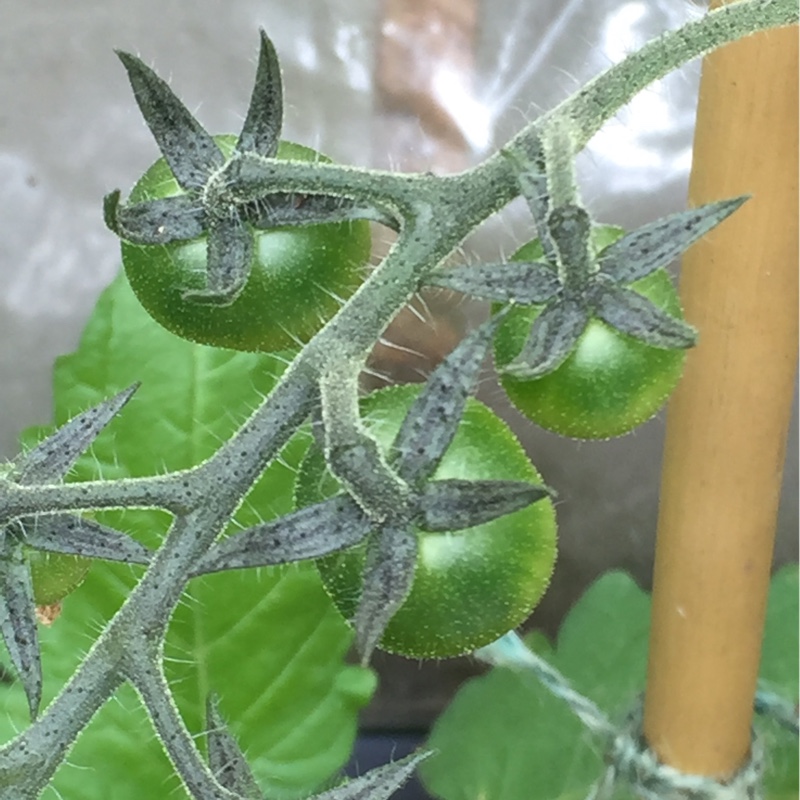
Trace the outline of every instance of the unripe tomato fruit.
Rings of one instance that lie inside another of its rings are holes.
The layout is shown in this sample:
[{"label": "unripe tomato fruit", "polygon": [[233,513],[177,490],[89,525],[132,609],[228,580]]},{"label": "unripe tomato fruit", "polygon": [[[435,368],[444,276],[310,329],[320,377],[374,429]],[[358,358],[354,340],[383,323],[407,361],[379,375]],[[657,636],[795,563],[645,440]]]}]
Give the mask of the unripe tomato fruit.
[{"label": "unripe tomato fruit", "polygon": [[[686,351],[681,349],[660,349],[618,331],[598,319],[591,320],[572,353],[557,369],[539,378],[525,379],[502,373],[502,368],[513,360],[522,349],[534,320],[542,310],[541,306],[521,306],[510,311],[494,338],[494,355],[502,386],[514,406],[537,425],[561,435],[581,439],[604,439],[624,434],[651,418],[663,407],[682,375]],[[629,286],[677,318],[684,318],[679,298],[670,276],[663,268]],[[539,240],[534,240],[518,250],[511,260],[524,261],[542,260],[543,256]],[[598,229],[595,241],[601,248],[622,235],[622,230],[605,226]]]},{"label": "unripe tomato fruit", "polygon": [[[164,327],[183,338],[199,343],[246,351],[272,352],[292,348],[309,340],[339,308],[342,300],[352,294],[362,281],[372,245],[369,226],[365,221],[254,230],[255,242],[249,278],[240,295],[229,306],[215,306],[182,299],[185,289],[203,289],[206,285],[206,237],[163,245],[138,245],[122,240],[122,261],[129,283],[144,308]],[[128,203],[184,194],[163,158],[153,164],[133,188]],[[312,161],[330,159],[298,143],[280,142],[277,158]],[[226,157],[232,153],[237,137],[226,135],[214,137]]]},{"label": "unripe tomato fruit", "polygon": [[[495,640],[524,621],[542,597],[552,575],[556,554],[556,520],[552,502],[545,498],[517,512],[468,529],[435,533],[419,531],[419,553],[411,593],[391,620],[379,645],[382,650],[415,658],[442,658],[464,654]],[[449,479],[543,481],[516,438],[502,420],[480,402],[469,400],[459,430],[431,480]],[[338,609],[347,620],[353,619],[360,595],[366,543],[317,560],[317,566],[325,586]],[[370,394],[363,402],[362,411],[366,428],[388,452],[401,423],[420,390],[418,386],[395,386]],[[298,508],[334,495],[339,489],[338,483],[326,470],[321,452],[313,447],[301,466],[296,485],[296,501]]]}]

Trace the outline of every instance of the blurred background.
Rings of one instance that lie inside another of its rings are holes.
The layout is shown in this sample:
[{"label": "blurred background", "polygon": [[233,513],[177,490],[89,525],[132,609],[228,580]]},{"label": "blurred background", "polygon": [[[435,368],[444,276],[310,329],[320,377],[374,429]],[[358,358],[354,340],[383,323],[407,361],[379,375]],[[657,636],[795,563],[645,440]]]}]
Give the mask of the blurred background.
[{"label": "blurred background", "polygon": [[[118,242],[102,223],[101,197],[116,186],[126,192],[158,154],[141,118],[114,49],[134,51],[166,78],[211,133],[238,131],[249,99],[261,26],[271,35],[283,63],[286,101],[285,137],[313,146],[340,162],[402,170],[458,171],[483,159],[527,122],[653,36],[704,12],[701,5],[675,1],[567,0],[281,0],[117,0],[0,2],[0,458],[13,457],[20,429],[51,419],[51,367],[54,357],[73,350],[96,298],[119,269]],[[570,606],[594,577],[612,567],[629,570],[644,588],[650,587],[664,419],[658,418],[619,440],[595,443],[568,441],[535,428],[508,407],[489,373],[480,393],[514,428],[548,483],[559,491],[560,557],[551,589],[529,623],[552,634]],[[594,138],[577,163],[583,200],[599,220],[631,228],[685,206],[699,65],[693,64],[643,93]],[[381,683],[377,698],[364,715],[357,770],[409,748],[475,666],[465,658],[424,665],[402,659],[378,657]],[[488,310],[446,294],[430,294],[414,313],[402,313],[385,337],[400,348],[379,346],[370,361],[372,369],[398,380],[420,380]],[[471,262],[508,256],[533,234],[524,204],[517,201],[466,241],[460,257]],[[795,412],[780,511],[776,565],[798,559],[797,421]],[[387,249],[390,237],[378,231],[374,259]]]}]

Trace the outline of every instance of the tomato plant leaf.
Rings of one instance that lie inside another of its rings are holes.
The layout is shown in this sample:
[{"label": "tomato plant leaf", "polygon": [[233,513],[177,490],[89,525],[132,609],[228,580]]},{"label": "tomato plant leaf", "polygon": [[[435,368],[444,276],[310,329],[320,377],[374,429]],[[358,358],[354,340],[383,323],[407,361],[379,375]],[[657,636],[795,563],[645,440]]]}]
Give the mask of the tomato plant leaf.
[{"label": "tomato plant leaf", "polygon": [[771,583],[765,623],[765,631],[760,674],[762,679],[777,691],[797,694],[798,677],[800,673],[800,651],[798,647],[800,632],[794,622],[798,617],[800,578],[799,567],[795,564],[785,566],[775,574]]},{"label": "tomato plant leaf", "polygon": [[[437,753],[420,770],[424,785],[441,800],[488,797],[494,800],[582,800],[605,769],[602,754],[566,705],[546,690],[531,673],[499,668],[465,683],[434,727],[427,745]],[[651,598],[622,572],[608,572],[591,585],[563,621],[554,649],[537,633],[528,637],[528,645],[560,671],[574,687],[615,718],[621,721],[645,685]],[[776,573],[771,586],[763,646],[761,676],[773,690],[796,699],[798,680],[798,568],[793,564]],[[768,750],[768,769],[765,778],[766,797],[776,799],[797,796],[797,737],[772,722],[756,718],[755,726],[762,734]],[[629,798],[628,792],[614,795]]]},{"label": "tomato plant leaf", "polygon": [[188,289],[182,293],[182,299],[217,306],[227,306],[232,304],[240,294],[249,276],[253,246],[253,235],[241,220],[236,209],[229,209],[230,213],[220,216],[211,216],[207,221],[208,233],[206,278],[208,287],[198,290]]},{"label": "tomato plant leaf", "polygon": [[500,313],[465,337],[431,374],[422,391],[412,404],[395,438],[392,449],[396,454],[395,467],[399,476],[410,484],[420,486],[434,473],[457,431],[467,400],[475,389],[481,368],[493,336],[504,314]]},{"label": "tomato plant leaf", "polygon": [[647,224],[625,235],[603,251],[599,258],[600,271],[616,282],[625,285],[648,275],[657,269],[668,265],[696,241],[731,215],[747,200],[749,196],[741,196],[704,205],[697,208],[676,213]]},{"label": "tomato plant leaf", "polygon": [[[776,694],[794,706],[794,726],[797,722],[798,688],[800,684],[800,629],[799,620],[800,576],[797,563],[781,568],[772,578],[767,608],[760,671],[760,687]],[[782,721],[765,716],[756,718],[756,726],[760,733],[768,755],[768,768],[765,781],[768,798],[789,798],[799,796],[800,754],[797,742],[797,731],[786,727]]]},{"label": "tomato plant leaf", "polygon": [[92,443],[99,434],[128,401],[138,387],[139,383],[135,383],[113,397],[79,414],[64,424],[54,433],[15,461],[10,477],[18,483],[28,485],[62,478],[78,458]]},{"label": "tomato plant leaf", "polygon": [[541,499],[552,496],[553,492],[547,488],[520,481],[489,480],[483,481],[451,479],[430,482],[421,495],[419,508],[421,513],[420,528],[431,532],[463,529],[486,523],[524,508]]},{"label": "tomato plant leaf", "polygon": [[208,697],[206,708],[207,740],[208,758],[210,768],[221,785],[249,800],[263,800],[263,795],[236,740],[230,734],[218,708],[218,698],[213,694]]},{"label": "tomato plant leaf", "polygon": [[550,264],[539,262],[510,262],[494,264],[482,264],[476,267],[470,266],[461,266],[454,269],[432,273],[427,282],[432,285],[453,290],[479,298],[502,302],[513,302],[524,305],[545,303],[557,295],[562,287],[555,270]]},{"label": "tomato plant leaf", "polygon": [[690,348],[696,343],[697,333],[694,328],[682,320],[658,308],[649,300],[634,290],[612,285],[603,286],[598,283],[595,288],[594,312],[597,317],[615,329],[640,340],[654,347],[665,349]]},{"label": "tomato plant leaf", "polygon": [[[199,734],[205,730],[206,699],[212,687],[261,787],[274,800],[310,794],[348,759],[357,725],[357,714],[376,688],[373,672],[343,662],[354,635],[333,606],[313,565],[292,565],[195,577],[172,618],[165,646],[165,669],[180,712],[190,729]],[[55,420],[56,424],[140,379],[142,386],[122,417],[95,440],[90,451],[77,460],[68,480],[138,477],[189,468],[213,454],[271,389],[292,357],[231,351],[193,344],[167,332],[149,317],[121,275],[101,296],[76,353],[57,359],[54,374]],[[124,685],[93,719],[54,778],[54,791],[84,800],[138,800],[142,797],[187,797],[155,736],[133,688]],[[119,608],[142,573],[142,567],[97,561],[83,584],[64,601],[61,617],[51,626],[39,628],[44,678],[42,700],[49,701],[73,673],[101,627]],[[289,512],[296,469],[310,439],[302,430],[286,445],[279,459],[265,471],[243,502],[227,534],[249,528]],[[96,512],[98,523],[129,533],[144,546],[157,547],[170,523],[170,515],[158,510],[132,509]],[[28,723],[27,701],[19,683],[0,686],[0,741],[7,741]],[[103,764],[87,784],[85,766]]]},{"label": "tomato plant leaf", "polygon": [[20,522],[24,530],[25,544],[29,547],[55,553],[63,553],[131,564],[148,564],[152,554],[150,550],[126,534],[87,518],[70,514],[52,514],[30,519],[23,518]]},{"label": "tomato plant leaf", "polygon": [[259,59],[254,86],[247,114],[235,148],[239,152],[253,152],[266,157],[274,157],[277,151],[283,120],[283,91],[279,60],[273,44],[263,29],[261,29]]},{"label": "tomato plant leaf", "polygon": [[[531,673],[499,668],[464,685],[449,708],[437,722],[427,745],[439,753],[421,768],[421,776],[428,789],[444,800],[484,795],[495,800],[581,800],[604,769],[603,760],[578,720],[561,700],[550,694]],[[563,622],[554,651],[544,648],[543,656],[571,682],[572,686],[608,711],[626,711],[642,687],[645,674],[650,601],[628,576],[614,571],[603,576],[586,591]]]},{"label": "tomato plant leaf", "polygon": [[576,345],[590,318],[590,314],[584,302],[573,298],[561,298],[548,304],[535,320],[521,351],[514,360],[503,368],[502,372],[518,378],[534,378],[553,371],[566,360]]},{"label": "tomato plant leaf", "polygon": [[31,719],[36,717],[41,702],[42,688],[42,671],[40,650],[35,613],[34,595],[30,567],[25,558],[21,541],[11,533],[12,526],[8,526],[0,542],[0,631],[11,659],[24,687]]},{"label": "tomato plant leaf", "polygon": [[105,202],[106,223],[111,230],[123,239],[139,245],[167,244],[178,241],[189,240],[203,235],[205,228],[205,214],[201,203],[195,198],[189,195],[178,195],[173,197],[153,199],[143,202],[119,205],[119,191],[107,195]]},{"label": "tomato plant leaf", "polygon": [[362,593],[353,623],[356,633],[357,646],[361,656],[362,664],[366,665],[373,651],[382,637],[388,623],[408,596],[412,586],[418,548],[416,532],[411,526],[399,527],[387,525],[374,533],[368,543],[367,554],[364,568]]},{"label": "tomato plant leaf", "polygon": [[116,51],[126,70],[139,108],[164,157],[182,189],[203,189],[213,169],[223,165],[225,159],[216,143],[173,92],[167,83],[137,57],[122,51]]},{"label": "tomato plant leaf", "polygon": [[265,524],[256,526],[231,536],[216,544],[199,563],[194,572],[195,576],[223,570],[271,565],[316,558],[359,543],[370,533],[370,524],[365,514],[348,495],[340,494],[328,500],[309,506]]},{"label": "tomato plant leaf", "polygon": [[409,779],[419,764],[431,755],[430,751],[413,754],[403,759],[387,765],[373,769],[366,774],[356,779],[351,780],[344,784],[314,796],[311,800],[386,800]]}]

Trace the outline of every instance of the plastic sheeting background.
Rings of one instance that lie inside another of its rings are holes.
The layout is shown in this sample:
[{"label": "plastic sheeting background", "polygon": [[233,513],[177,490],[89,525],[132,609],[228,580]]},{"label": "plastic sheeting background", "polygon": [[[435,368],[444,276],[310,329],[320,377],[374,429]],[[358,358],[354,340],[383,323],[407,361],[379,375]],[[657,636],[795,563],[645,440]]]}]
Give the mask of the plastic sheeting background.
[{"label": "plastic sheeting background", "polygon": [[[113,48],[134,51],[166,77],[210,132],[238,131],[248,102],[258,44],[257,27],[264,27],[275,42],[284,66],[286,113],[284,137],[310,144],[344,163],[402,169],[454,170],[480,160],[543,110],[547,110],[586,80],[654,35],[703,12],[689,2],[601,0],[518,0],[379,2],[372,0],[141,0],[0,2],[0,458],[12,457],[21,428],[51,419],[51,367],[54,357],[73,349],[97,296],[118,270],[118,242],[102,223],[101,199],[112,187],[126,190],[156,157],[157,149],[141,118]],[[549,483],[559,489],[560,559],[552,587],[533,620],[551,630],[587,583],[610,566],[628,569],[646,586],[651,572],[663,422],[658,418],[628,437],[604,443],[575,443],[534,429],[503,405],[502,393],[487,379],[481,394],[512,422]],[[646,91],[594,138],[578,163],[583,199],[600,220],[631,227],[684,207],[699,66],[695,64]],[[366,720],[383,725],[423,725],[442,704],[454,683],[473,668],[464,660],[424,666],[386,657],[377,661],[384,674],[380,696]],[[424,352],[418,363],[393,363],[385,348],[375,356],[378,366],[406,378],[429,367],[486,308],[432,298],[433,323],[414,328],[412,314],[392,331],[398,342]],[[524,204],[516,202],[467,241],[463,255],[472,260],[509,254],[532,234]],[[776,560],[797,560],[797,453],[791,446],[785,477]]]}]

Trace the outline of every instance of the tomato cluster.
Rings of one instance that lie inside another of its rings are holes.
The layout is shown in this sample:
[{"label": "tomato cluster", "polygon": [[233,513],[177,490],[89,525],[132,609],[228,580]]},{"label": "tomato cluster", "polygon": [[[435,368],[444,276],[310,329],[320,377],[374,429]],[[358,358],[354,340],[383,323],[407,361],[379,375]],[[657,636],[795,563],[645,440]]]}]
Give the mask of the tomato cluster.
[{"label": "tomato cluster", "polygon": [[[184,297],[185,290],[202,288],[206,279],[206,245],[203,238],[160,245],[122,244],[123,262],[129,280],[141,303],[156,320],[179,335],[202,343],[248,350],[275,350],[307,341],[357,285],[369,252],[369,232],[364,221],[253,231],[256,243],[247,284],[234,302],[226,306],[203,304]],[[386,627],[380,646],[386,650],[414,657],[446,657],[484,646],[524,620],[545,590],[555,559],[556,526],[552,504],[548,501],[464,530],[441,532],[418,531],[418,558],[411,592]],[[685,351],[656,348],[592,318],[567,358],[557,368],[531,379],[501,372],[518,355],[542,307],[533,305],[512,308],[496,332],[494,350],[503,386],[512,402],[533,421],[560,434],[581,438],[603,438],[622,434],[654,415],[680,378]],[[538,480],[538,475],[515,438],[494,414],[475,401],[469,402],[457,434],[436,472],[435,478]],[[359,604],[367,543],[318,559],[319,572],[336,606],[345,617],[352,620]],[[362,408],[367,431],[388,449],[418,390],[404,386],[371,395]],[[316,449],[298,473],[296,500],[302,506],[327,498],[341,489]],[[177,196],[183,192],[163,159],[154,164],[132,190],[130,203]],[[661,268],[630,287],[674,317],[680,317],[680,304],[668,275]],[[542,246],[537,239],[520,249],[511,260],[533,263],[542,259]],[[312,160],[320,157],[312,150],[281,142],[277,156]],[[598,251],[621,235],[620,229],[600,228],[594,235]],[[227,155],[236,144],[234,137],[215,139]]]},{"label": "tomato cluster", "polygon": [[[201,239],[158,246],[123,243],[123,262],[129,279],[142,304],[162,325],[187,338],[213,345],[252,350],[276,349],[307,340],[357,284],[370,244],[365,222],[330,224],[254,232],[257,242],[247,286],[230,306],[204,305],[184,298],[186,288],[201,288],[206,277],[205,242]],[[556,524],[552,504],[548,501],[465,530],[441,532],[418,531],[418,559],[411,593],[386,627],[380,648],[413,657],[448,657],[486,645],[523,621],[544,593],[555,561]],[[681,375],[684,351],[656,348],[592,319],[569,356],[558,368],[532,380],[503,373],[501,382],[512,402],[533,421],[560,434],[582,438],[601,438],[623,434],[656,413]],[[469,402],[457,434],[435,474],[436,478],[537,480],[538,476],[522,448],[500,419],[476,401]],[[322,580],[339,611],[350,620],[358,607],[367,547],[363,544],[317,560]],[[412,387],[398,387],[369,396],[363,406],[365,429],[387,449],[418,391]],[[495,362],[501,370],[517,356],[542,307],[530,306],[511,309],[495,335]],[[302,507],[335,494],[340,488],[318,450],[313,450],[299,473],[295,496]],[[149,169],[132,192],[131,203],[178,195],[182,191],[162,159]],[[680,316],[678,297],[665,270],[657,270],[631,287],[671,315]],[[543,254],[538,239],[518,250],[513,261],[537,261]],[[278,156],[311,159],[319,157],[312,151],[282,142]],[[596,233],[598,249],[622,235],[619,229],[603,228]],[[228,153],[236,142],[232,137],[219,137],[218,142]]]},{"label": "tomato cluster", "polygon": [[[348,200],[312,195],[312,203],[334,201],[321,217],[289,216],[292,227],[275,227],[260,215],[259,204],[305,202],[303,196],[230,194],[209,192],[209,177],[236,164],[231,155],[262,158],[265,171],[270,159],[327,160],[311,149],[281,141],[282,93],[277,55],[264,34],[255,90],[240,136],[209,137],[161,79],[136,58],[122,54],[137,101],[164,155],[136,184],[124,209],[117,194],[107,197],[107,221],[122,238],[122,260],[130,285],[151,317],[173,332],[195,342],[243,350],[276,351],[306,344],[360,284],[370,252],[369,218],[382,219]],[[473,295],[512,305],[494,335],[495,362],[508,397],[530,419],[555,433],[580,438],[605,438],[627,432],[656,413],[680,378],[686,348],[693,343],[695,331],[682,320],[680,302],[663,265],[734,209],[739,201],[651,223],[617,243],[621,230],[593,226],[588,212],[571,196],[553,204],[540,165],[517,164],[519,184],[543,239],[529,243],[513,256],[514,265],[484,265],[484,270],[457,277]],[[403,517],[397,532],[380,522],[393,514],[361,503],[356,510],[369,535],[360,545],[325,543],[315,554],[346,548],[317,560],[322,579],[340,613],[350,620],[361,612],[381,620],[374,638],[386,650],[417,657],[444,657],[483,647],[523,621],[545,590],[555,559],[556,520],[550,500],[505,507],[496,515],[485,514],[485,494],[477,495],[482,518],[460,507],[437,528],[424,515]],[[435,414],[416,419],[446,442],[429,464],[432,475],[405,486],[418,501],[428,481],[469,480],[466,491],[511,492],[510,484],[538,484],[539,475],[502,421],[475,400],[466,401],[468,391]],[[368,397],[361,408],[365,430],[386,453],[387,465],[404,458],[400,444],[418,389],[400,386]],[[342,490],[318,448],[312,448],[298,475],[296,499],[301,507],[318,503]],[[375,452],[370,441],[359,457],[380,478],[387,469],[363,454]],[[450,390],[460,363],[456,358],[438,390]],[[350,506],[359,503],[358,487],[351,486]],[[383,617],[372,614],[385,598]],[[390,578],[400,570],[405,581]]]}]

